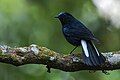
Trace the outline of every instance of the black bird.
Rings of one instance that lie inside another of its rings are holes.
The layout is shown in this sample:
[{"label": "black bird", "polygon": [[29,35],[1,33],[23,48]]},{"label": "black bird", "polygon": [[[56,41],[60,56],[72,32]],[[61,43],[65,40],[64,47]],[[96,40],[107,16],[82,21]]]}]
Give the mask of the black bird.
[{"label": "black bird", "polygon": [[64,36],[69,43],[75,46],[75,48],[70,52],[72,53],[78,46],[82,46],[83,54],[83,60],[84,64],[91,66],[99,66],[104,63],[106,59],[105,58],[97,49],[93,43],[93,41],[99,42],[97,41],[99,40],[95,38],[93,34],[83,23],[79,21],[70,14],[66,12],[61,12],[60,14],[55,17],[56,19],[57,17],[60,21],[62,25],[62,31],[64,35]]}]

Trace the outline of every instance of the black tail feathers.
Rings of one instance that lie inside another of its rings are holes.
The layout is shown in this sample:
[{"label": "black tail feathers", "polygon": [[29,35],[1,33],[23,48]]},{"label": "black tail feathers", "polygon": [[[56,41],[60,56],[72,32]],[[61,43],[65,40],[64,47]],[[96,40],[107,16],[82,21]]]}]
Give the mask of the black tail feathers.
[{"label": "black tail feathers", "polygon": [[86,65],[93,66],[98,66],[104,63],[106,59],[105,58],[97,49],[91,41],[89,41],[81,40],[82,47],[83,51],[83,60]]}]

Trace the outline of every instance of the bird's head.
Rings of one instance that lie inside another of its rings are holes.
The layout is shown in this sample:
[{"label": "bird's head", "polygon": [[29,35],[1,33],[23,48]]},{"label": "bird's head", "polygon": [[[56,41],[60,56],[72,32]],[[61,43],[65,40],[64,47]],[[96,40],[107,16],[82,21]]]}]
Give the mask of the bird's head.
[{"label": "bird's head", "polygon": [[62,22],[60,23],[64,24],[68,23],[74,20],[75,18],[70,14],[66,12],[62,12],[58,14],[55,18],[57,18]]}]

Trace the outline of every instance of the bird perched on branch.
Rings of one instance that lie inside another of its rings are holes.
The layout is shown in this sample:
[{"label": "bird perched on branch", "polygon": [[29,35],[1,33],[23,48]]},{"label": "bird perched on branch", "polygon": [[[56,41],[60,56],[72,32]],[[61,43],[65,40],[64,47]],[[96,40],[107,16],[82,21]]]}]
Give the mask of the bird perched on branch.
[{"label": "bird perched on branch", "polygon": [[64,36],[69,43],[75,46],[75,48],[69,53],[72,53],[78,46],[82,46],[83,54],[83,60],[84,64],[91,66],[99,66],[104,63],[106,59],[105,58],[97,49],[93,43],[93,41],[99,42],[98,41],[98,39],[96,39],[91,31],[80,21],[79,21],[70,14],[66,12],[61,12],[60,14],[55,17],[56,19],[57,17],[60,21],[62,25],[62,31],[64,35]]}]

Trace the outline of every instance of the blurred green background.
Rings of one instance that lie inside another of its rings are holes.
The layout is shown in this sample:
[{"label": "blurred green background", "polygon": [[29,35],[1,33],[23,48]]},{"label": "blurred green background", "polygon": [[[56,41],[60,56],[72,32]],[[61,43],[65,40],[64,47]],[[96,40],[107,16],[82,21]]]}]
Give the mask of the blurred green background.
[{"label": "blurred green background", "polygon": [[[101,44],[97,45],[97,46],[101,52],[118,51],[120,48],[120,28],[117,28],[113,25],[112,25],[110,20],[106,19],[102,16],[99,13],[99,12],[91,0],[0,0],[0,44],[5,44],[13,47],[16,46],[28,46],[33,43],[41,46],[45,46],[57,52],[68,54],[73,47],[72,45],[71,45],[65,40],[63,35],[61,31],[61,26],[60,22],[56,19],[54,19],[54,16],[61,12],[68,12],[72,14],[78,19],[85,23],[88,27],[91,31],[92,30],[96,37],[100,40]],[[51,73],[47,73],[47,70],[45,66],[36,64],[32,64],[16,67],[8,64],[0,63],[0,80],[120,80],[120,71],[110,71],[110,75],[106,75],[100,72],[90,73],[87,71],[69,72],[65,72],[58,70],[54,70],[53,68]],[[76,51],[76,52],[80,52],[80,48],[79,47]]]}]

